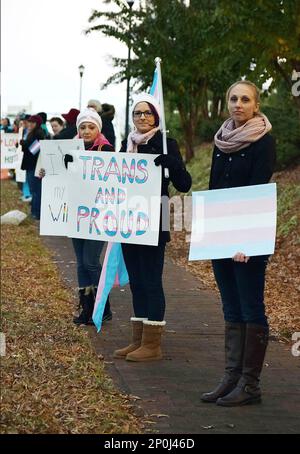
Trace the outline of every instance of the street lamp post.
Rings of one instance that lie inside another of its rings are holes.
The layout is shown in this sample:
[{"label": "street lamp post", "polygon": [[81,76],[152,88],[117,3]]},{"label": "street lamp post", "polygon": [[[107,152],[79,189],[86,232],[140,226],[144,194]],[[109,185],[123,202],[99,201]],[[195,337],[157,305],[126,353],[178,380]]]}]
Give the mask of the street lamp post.
[{"label": "street lamp post", "polygon": [[131,16],[132,9],[134,2],[134,0],[126,0],[127,3],[130,9],[129,24],[129,40],[128,49],[127,70],[127,82],[126,103],[126,109],[125,130],[125,138],[127,138],[129,133],[129,106],[130,86],[130,68],[131,48],[131,28],[132,22],[131,24],[132,14]]},{"label": "street lamp post", "polygon": [[79,104],[79,109],[81,112],[82,95],[82,80],[85,68],[83,65],[81,65],[77,68],[79,69],[80,81],[80,87]]}]

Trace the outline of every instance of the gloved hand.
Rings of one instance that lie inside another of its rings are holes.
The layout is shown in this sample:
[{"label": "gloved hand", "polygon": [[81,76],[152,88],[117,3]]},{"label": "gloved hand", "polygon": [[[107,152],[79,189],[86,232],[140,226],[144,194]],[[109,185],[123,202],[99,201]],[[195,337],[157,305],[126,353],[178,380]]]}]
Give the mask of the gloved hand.
[{"label": "gloved hand", "polygon": [[73,160],[74,160],[72,155],[68,154],[65,154],[64,157],[64,163],[67,170],[68,168],[68,164],[69,162],[73,162]]},{"label": "gloved hand", "polygon": [[41,168],[39,171],[39,178],[41,179],[45,177],[46,173],[45,169]]},{"label": "gloved hand", "polygon": [[183,168],[183,164],[177,159],[173,156],[168,154],[162,154],[155,158],[154,162],[156,166],[157,166],[161,165],[163,168],[167,168],[171,171],[175,171],[175,172]]}]

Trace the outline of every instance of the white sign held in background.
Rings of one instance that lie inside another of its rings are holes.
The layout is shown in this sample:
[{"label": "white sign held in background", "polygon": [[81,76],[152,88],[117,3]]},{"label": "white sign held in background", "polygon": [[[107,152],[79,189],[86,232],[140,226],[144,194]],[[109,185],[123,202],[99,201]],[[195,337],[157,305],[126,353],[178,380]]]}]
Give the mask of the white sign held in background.
[{"label": "white sign held in background", "polygon": [[77,150],[84,149],[84,143],[82,139],[75,140],[49,140],[41,141],[41,148],[40,157],[35,170],[38,174],[40,168],[44,168],[46,174],[42,181],[42,199],[41,208],[40,235],[67,236],[68,204],[67,171],[64,164],[64,155],[72,151]]},{"label": "white sign held in background", "polygon": [[20,168],[20,163],[22,160],[23,153],[20,150],[20,146],[16,147],[19,141],[19,134],[11,133],[5,133],[1,130],[1,169],[13,169]]}]

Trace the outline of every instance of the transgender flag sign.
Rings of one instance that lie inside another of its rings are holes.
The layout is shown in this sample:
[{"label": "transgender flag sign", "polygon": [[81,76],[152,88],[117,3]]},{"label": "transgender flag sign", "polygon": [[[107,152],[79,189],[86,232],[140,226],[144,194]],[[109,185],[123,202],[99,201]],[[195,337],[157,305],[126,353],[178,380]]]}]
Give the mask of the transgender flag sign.
[{"label": "transgender flag sign", "polygon": [[193,204],[192,227],[189,260],[201,260],[231,258],[238,252],[242,252],[247,256],[269,255],[274,253],[276,232],[276,183],[207,191],[193,192]]}]

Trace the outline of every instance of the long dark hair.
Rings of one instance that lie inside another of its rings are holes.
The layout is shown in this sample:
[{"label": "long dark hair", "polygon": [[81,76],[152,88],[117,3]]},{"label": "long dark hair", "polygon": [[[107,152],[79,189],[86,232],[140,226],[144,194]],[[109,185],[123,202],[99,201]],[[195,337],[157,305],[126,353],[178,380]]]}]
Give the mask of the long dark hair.
[{"label": "long dark hair", "polygon": [[156,109],[155,108],[151,103],[147,102],[148,105],[151,111],[154,116],[155,122],[155,127],[159,126],[160,121],[159,116]]},{"label": "long dark hair", "polygon": [[40,126],[36,125],[36,127],[28,134],[27,139],[29,141],[36,139],[41,140],[45,138],[45,134],[43,130]]}]

